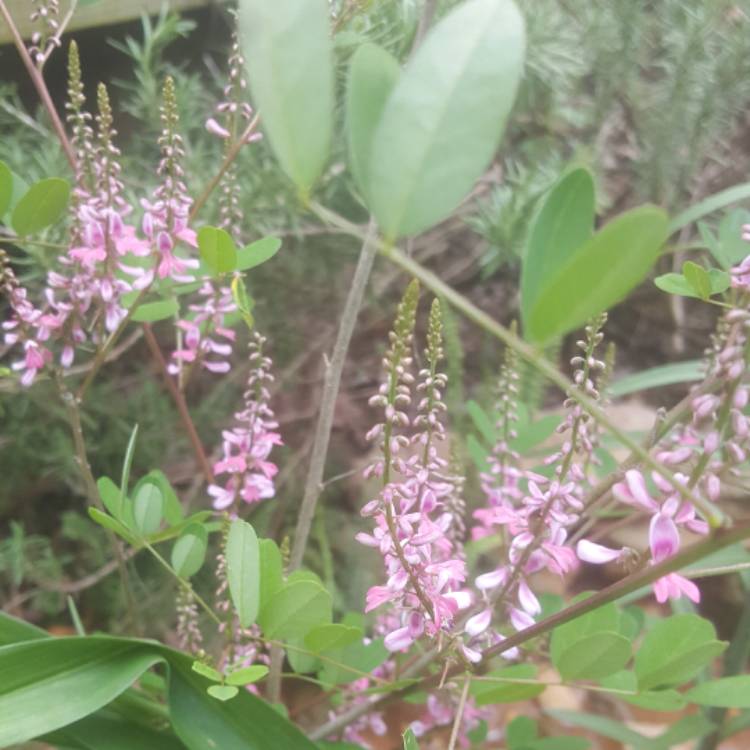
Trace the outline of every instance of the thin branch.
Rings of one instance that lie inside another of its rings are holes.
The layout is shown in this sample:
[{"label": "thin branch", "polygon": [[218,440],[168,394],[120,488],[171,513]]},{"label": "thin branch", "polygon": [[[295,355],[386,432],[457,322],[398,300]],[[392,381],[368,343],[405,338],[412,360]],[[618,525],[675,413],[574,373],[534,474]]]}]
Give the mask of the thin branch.
[{"label": "thin branch", "polygon": [[471,683],[471,677],[468,673],[464,678],[464,682],[451,733],[447,750],[455,750],[460,728],[462,722]]},{"label": "thin branch", "polygon": [[148,323],[143,323],[143,329],[146,342],[160,371],[167,389],[174,402],[198,463],[207,483],[212,483],[214,479],[211,467],[189,411],[184,395],[179,389],[168,371],[166,362],[151,327]]},{"label": "thin branch", "polygon": [[300,510],[290,557],[290,569],[294,570],[301,564],[320,492],[332,427],[336,402],[347,352],[377,250],[375,239],[375,225],[371,223],[365,236],[361,252],[341,318],[339,329],[330,360],[327,364],[316,431]]},{"label": "thin branch", "polygon": [[41,72],[34,64],[20,34],[6,5],[4,0],[0,0],[0,13],[3,17],[11,33],[18,52],[21,57],[34,86],[51,119],[53,127],[71,167],[75,172],[76,162],[74,151],[65,131],[64,127],[52,100]]},{"label": "thin branch", "polygon": [[[375,239],[375,224],[371,222],[364,239],[359,259],[345,304],[331,358],[327,363],[318,417],[307,475],[290,557],[289,569],[294,571],[301,564],[315,513],[318,498],[320,494],[336,404],[344,365],[350,342],[377,250]],[[277,702],[280,696],[281,684],[280,674],[284,655],[277,646],[271,650],[271,661],[268,688],[270,702]]]}]

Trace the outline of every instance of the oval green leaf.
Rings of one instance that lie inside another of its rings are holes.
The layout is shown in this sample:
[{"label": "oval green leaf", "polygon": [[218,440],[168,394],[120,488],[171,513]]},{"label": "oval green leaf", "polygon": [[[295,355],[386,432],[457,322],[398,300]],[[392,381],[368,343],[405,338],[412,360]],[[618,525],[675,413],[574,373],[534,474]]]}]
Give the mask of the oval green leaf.
[{"label": "oval green leaf", "polygon": [[639,690],[643,691],[663,686],[679,685],[693,678],[709,663],[726,648],[726,643],[716,640],[714,627],[711,622],[693,614],[681,614],[659,621],[646,636],[635,657],[635,672],[638,679]]},{"label": "oval green leaf", "polygon": [[243,686],[254,683],[265,677],[269,671],[268,667],[264,665],[254,665],[231,672],[227,677],[226,681],[228,685]]},{"label": "oval green leaf", "polygon": [[139,304],[131,318],[134,322],[146,322],[150,323],[174,317],[179,311],[179,305],[176,298],[173,298],[149,303]]},{"label": "oval green leaf", "polygon": [[286,585],[273,596],[261,611],[259,621],[266,637],[273,639],[290,640],[297,638],[303,638],[316,626],[330,622],[332,618],[332,604],[331,595],[318,583],[308,580],[302,580]]},{"label": "oval green leaf", "polygon": [[235,686],[223,685],[212,685],[207,688],[207,693],[212,697],[222,702],[225,702],[237,696],[239,692],[239,688]]},{"label": "oval green leaf", "polygon": [[313,629],[304,637],[304,644],[312,652],[319,653],[344,647],[362,640],[364,634],[362,628],[336,623],[319,625]]},{"label": "oval green leaf", "polygon": [[258,615],[260,595],[260,563],[258,538],[252,526],[245,521],[236,520],[231,523],[226,545],[227,572],[230,595],[242,627],[248,627],[254,623]]},{"label": "oval green leaf", "polygon": [[620,671],[627,663],[631,656],[630,642],[623,636],[615,632],[602,631],[579,639],[569,646],[565,648],[555,661],[555,665],[564,680],[597,680]]},{"label": "oval green leaf", "polygon": [[157,484],[149,482],[140,486],[135,494],[133,511],[135,524],[135,528],[144,536],[155,533],[159,529],[163,517],[164,501],[164,496]]},{"label": "oval green leaf", "polygon": [[373,43],[365,43],[358,48],[351,60],[347,87],[346,110],[346,122],[349,148],[350,168],[361,193],[366,197],[370,181],[369,167],[374,135],[387,100],[399,76],[400,68],[398,61],[387,51]]},{"label": "oval green leaf", "polygon": [[449,215],[468,192],[490,162],[497,148],[522,74],[525,49],[525,32],[522,17],[512,0],[469,0],[452,11],[433,28],[408,64],[387,100],[373,139],[366,197],[381,229],[388,239],[423,231]]},{"label": "oval green leaf", "polygon": [[537,301],[541,288],[554,277],[572,256],[592,236],[595,213],[595,189],[593,177],[590,170],[578,167],[564,174],[552,188],[533,219],[523,256],[521,279],[521,308],[524,324]]},{"label": "oval green leaf", "polygon": [[741,675],[702,682],[687,692],[686,697],[689,701],[702,705],[713,706],[725,708],[734,708],[743,709],[750,708],[750,675]]},{"label": "oval green leaf", "polygon": [[197,233],[197,239],[200,255],[210,270],[212,274],[217,275],[234,271],[237,267],[237,249],[229,233],[222,229],[204,225]]},{"label": "oval green leaf", "polygon": [[14,208],[11,221],[12,227],[19,236],[24,237],[31,235],[55,223],[62,215],[67,205],[70,192],[69,184],[65,180],[58,178],[46,178],[32,185]]},{"label": "oval green leaf", "polygon": [[171,558],[172,567],[179,576],[186,579],[198,572],[202,566],[205,558],[208,536],[206,529],[200,524],[190,524],[176,541],[172,549]]},{"label": "oval green leaf", "polygon": [[623,299],[646,275],[653,265],[668,234],[668,219],[663,210],[652,206],[643,206],[627,212],[613,220],[574,253],[567,262],[541,289],[525,320],[525,332],[532,341],[541,343],[579,327],[592,317],[606,310]]},{"label": "oval green leaf", "polygon": [[237,251],[237,270],[243,271],[251,269],[264,263],[275,255],[281,247],[281,240],[275,237],[267,237],[256,241],[242,248]]},{"label": "oval green leaf", "polygon": [[518,664],[488,672],[485,679],[472,680],[470,687],[470,694],[474,696],[478,706],[482,706],[497,703],[506,703],[527,700],[535,697],[542,693],[546,687],[544,684],[535,682],[537,675],[536,666],[529,664]]},{"label": "oval green leaf", "polygon": [[254,101],[262,115],[264,131],[282,167],[305,196],[308,192],[320,174],[328,158],[333,126],[334,94],[334,73],[328,3],[323,0],[239,0],[239,25],[248,78]]}]

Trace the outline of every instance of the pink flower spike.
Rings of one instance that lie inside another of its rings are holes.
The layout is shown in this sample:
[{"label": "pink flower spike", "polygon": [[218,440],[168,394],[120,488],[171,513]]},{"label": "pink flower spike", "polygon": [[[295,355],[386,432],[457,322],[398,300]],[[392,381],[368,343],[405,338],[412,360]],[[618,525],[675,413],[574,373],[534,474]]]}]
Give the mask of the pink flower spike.
[{"label": "pink flower spike", "polygon": [[621,557],[624,551],[623,549],[618,550],[606,547],[584,539],[581,539],[576,546],[576,552],[580,560],[594,564],[604,564],[616,560]]}]

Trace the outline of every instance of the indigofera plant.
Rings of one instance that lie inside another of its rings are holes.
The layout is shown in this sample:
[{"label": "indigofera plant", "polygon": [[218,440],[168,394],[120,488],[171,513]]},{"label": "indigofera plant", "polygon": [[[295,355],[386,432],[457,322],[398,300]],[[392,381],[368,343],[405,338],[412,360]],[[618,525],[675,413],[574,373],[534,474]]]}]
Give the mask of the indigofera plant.
[{"label": "indigofera plant", "polygon": [[[22,393],[46,380],[55,386],[64,409],[92,521],[106,529],[129,608],[128,634],[140,635],[139,605],[129,583],[127,559],[145,551],[176,586],[173,649],[149,639],[85,634],[76,614],[77,637],[57,638],[3,613],[0,623],[0,747],[38,739],[59,748],[311,749],[372,747],[375,738],[403,732],[404,749],[439,747],[585,750],[586,737],[542,737],[536,720],[523,715],[500,726],[493,705],[532,700],[552,684],[572,686],[655,712],[704,707],[750,710],[750,677],[746,676],[748,604],[730,649],[692,605],[701,602],[700,578],[747,569],[750,520],[724,497],[748,488],[750,267],[749,227],[731,236],[699,230],[721,269],[690,261],[655,284],[719,308],[718,324],[702,365],[681,370],[677,380],[695,381],[686,399],[658,415],[649,435],[635,438],[607,412],[618,386],[606,346],[607,312],[645,279],[673,233],[733,202],[742,191],[717,195],[673,220],[655,205],[630,209],[594,232],[596,190],[591,170],[572,164],[541,199],[532,219],[522,265],[519,329],[503,326],[397,247],[398,240],[433,228],[456,209],[492,162],[523,78],[526,40],[522,17],[512,0],[464,0],[443,15],[404,62],[367,40],[342,59],[325,0],[239,0],[224,99],[206,117],[205,128],[224,142],[222,159],[200,195],[189,194],[175,80],[164,80],[154,181],[131,202],[107,87],[98,85],[96,114],[88,112],[77,46],[69,44],[67,126],[58,133],[72,166],[68,179],[49,177],[22,191],[20,179],[0,163],[0,285],[5,301],[4,340],[11,365],[2,379]],[[282,243],[272,236],[241,244],[254,233],[253,217],[244,215],[238,152],[259,138],[261,126],[269,148],[298,192],[300,207],[326,228],[362,241],[361,252],[327,368],[292,545],[257,535],[256,508],[276,497],[283,432],[272,407],[273,343],[257,331],[244,274],[274,256]],[[317,572],[301,566],[318,500],[325,500],[324,469],[342,368],[376,254],[409,276],[382,358],[381,385],[368,401],[376,424],[363,432],[376,449],[364,473],[359,565],[372,567],[375,579],[350,612]],[[161,470],[130,478],[139,429],[133,428],[119,481],[95,476],[89,462],[85,399],[93,379],[103,377],[127,329],[140,327],[184,426],[205,484],[202,510],[192,513]],[[449,306],[505,345],[494,408],[466,405],[478,434],[463,440],[447,409],[442,315]],[[687,714],[656,739],[593,713],[549,710],[557,720],[638,747],[658,749],[696,738],[709,748],[747,722],[746,711],[728,723],[711,711]],[[221,379],[242,365],[243,395],[208,458],[191,416],[192,383],[202,369]],[[371,216],[366,228],[317,201],[316,190],[337,139],[346,138],[353,204]],[[56,3],[35,2],[33,14],[44,26],[28,47],[14,34],[46,106],[53,108],[41,74],[65,27]],[[568,584],[588,564],[611,566],[618,580],[566,600],[544,589],[550,575]],[[561,413],[542,415],[521,400],[522,361],[561,393]],[[54,248],[58,258],[41,283],[22,284],[16,267],[20,252],[37,245]],[[579,329],[568,377],[541,354],[541,347]],[[293,704],[284,688],[293,678],[312,683],[326,718]],[[408,727],[391,725],[384,707],[399,700],[419,705]],[[342,132],[336,131],[337,62],[347,63]],[[618,542],[617,528],[642,522],[641,544]],[[156,326],[177,341],[166,358],[154,333]],[[663,372],[638,374],[642,388],[668,381]],[[678,612],[633,606],[651,595]],[[204,223],[201,211],[214,201],[219,227]],[[717,657],[724,652],[723,676],[713,679]],[[16,29],[2,0],[2,17]]]}]

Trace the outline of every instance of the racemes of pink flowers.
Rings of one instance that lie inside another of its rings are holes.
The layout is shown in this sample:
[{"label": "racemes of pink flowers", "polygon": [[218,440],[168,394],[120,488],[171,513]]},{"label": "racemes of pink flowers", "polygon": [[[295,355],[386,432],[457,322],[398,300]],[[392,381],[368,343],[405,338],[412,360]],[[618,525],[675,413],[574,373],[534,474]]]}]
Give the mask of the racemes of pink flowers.
[{"label": "racemes of pink flowers", "polygon": [[[500,379],[499,417],[496,429],[500,437],[490,456],[490,471],[482,475],[482,485],[488,504],[473,514],[478,523],[472,530],[473,539],[500,535],[508,559],[497,568],[477,577],[475,581],[485,606],[466,622],[463,652],[468,661],[477,662],[481,657],[481,649],[503,641],[503,636],[492,625],[496,599],[504,602],[510,624],[517,630],[522,630],[532,625],[541,611],[541,604],[532,589],[531,576],[545,569],[561,577],[577,566],[575,551],[567,544],[569,527],[578,521],[583,508],[582,495],[588,485],[588,469],[592,459],[593,442],[591,421],[574,398],[566,399],[566,416],[557,431],[565,435],[561,447],[544,462],[556,466],[551,479],[521,468],[519,456],[509,446],[515,435],[517,363],[512,352],[507,352]],[[586,339],[576,342],[582,353],[572,359],[575,386],[593,400],[600,398],[594,381],[604,373],[605,364],[594,355],[603,338],[600,329],[606,318],[602,317],[586,327]],[[518,650],[510,649],[503,654],[507,658],[517,658]]]},{"label": "racemes of pink flowers", "polygon": [[251,368],[244,394],[244,408],[235,414],[235,425],[222,433],[223,441],[223,457],[213,466],[217,482],[209,486],[208,491],[213,498],[213,507],[218,510],[237,509],[239,503],[254,504],[274,496],[275,490],[273,479],[279,469],[269,458],[274,446],[281,445],[281,438],[277,430],[278,426],[270,405],[269,386],[273,381],[270,358],[263,353],[265,338],[255,332],[249,345],[249,363]]},{"label": "racemes of pink flowers", "polygon": [[[198,365],[213,373],[225,373],[231,371],[230,358],[236,334],[226,323],[228,317],[238,311],[230,288],[225,279],[205,277],[197,293],[198,303],[189,306],[190,315],[177,323],[183,334],[181,347],[172,353],[169,372],[181,376],[185,365]],[[206,122],[206,130],[226,140],[226,149],[231,148],[239,136],[239,131],[252,119],[252,109],[244,100],[247,94],[247,84],[243,74],[244,64],[236,30],[233,35],[229,65],[228,82],[224,89],[224,100],[216,107],[216,115]],[[244,215],[240,203],[240,194],[236,164],[232,163],[222,176],[219,186],[220,198],[220,227],[228,232],[237,243],[241,241]],[[247,141],[251,142],[260,139],[261,135],[254,133]]]},{"label": "racemes of pink flowers", "polygon": [[460,486],[447,471],[447,461],[439,456],[436,445],[446,437],[441,419],[445,409],[441,394],[447,378],[436,370],[442,356],[440,309],[436,300],[432,307],[425,360],[428,366],[419,372],[417,415],[412,424],[407,412],[412,403],[415,379],[411,372],[412,359],[410,351],[419,291],[416,282],[411,283],[400,305],[391,338],[391,347],[385,357],[386,380],[370,403],[383,409],[385,419],[368,432],[368,438],[379,444],[381,456],[367,468],[366,475],[381,478],[383,485],[379,496],[365,505],[361,513],[375,522],[372,533],[359,533],[356,538],[363,544],[378,549],[383,556],[387,580],[385,585],[373,586],[367,593],[366,612],[389,604],[385,645],[390,651],[404,651],[423,635],[431,637],[450,630],[457,612],[471,604],[470,593],[462,589],[466,576],[465,562],[451,539],[450,529],[454,516],[447,508],[449,496]]},{"label": "racemes of pink flowers", "polygon": [[[750,263],[750,257],[732,270],[733,284],[740,294],[735,307],[727,312],[719,323],[706,359],[706,383],[712,387],[697,386],[691,401],[691,420],[677,426],[655,453],[655,459],[674,470],[676,480],[708,502],[717,502],[720,498],[723,478],[737,473],[740,465],[746,461],[750,444],[750,420],[744,412],[750,398],[750,390],[744,379],[748,349],[747,331],[750,326],[750,313],[746,310]],[[693,504],[684,500],[662,476],[654,471],[651,475],[654,491],[649,490],[643,472],[634,469],[626,472],[624,481],[613,486],[613,495],[620,501],[650,515],[649,534],[650,561],[653,565],[675,555],[680,547],[680,528],[702,535],[708,533],[708,523],[698,516]],[[686,577],[673,573],[656,581],[653,586],[656,598],[661,603],[684,596],[698,603],[701,590]],[[606,563],[628,554],[627,549],[614,549],[583,539],[576,548],[580,559],[592,563]],[[749,239],[747,230],[743,237]]]}]

